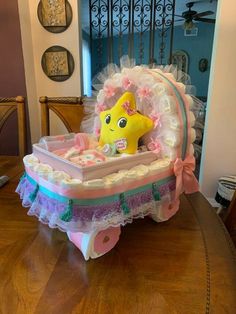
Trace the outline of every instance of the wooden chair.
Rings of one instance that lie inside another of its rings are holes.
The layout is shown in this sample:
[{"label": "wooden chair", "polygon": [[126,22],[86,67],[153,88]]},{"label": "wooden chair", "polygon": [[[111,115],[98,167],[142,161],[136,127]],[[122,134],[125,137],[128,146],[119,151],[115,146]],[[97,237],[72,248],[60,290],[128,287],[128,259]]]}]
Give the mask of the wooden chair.
[{"label": "wooden chair", "polygon": [[50,135],[50,127],[49,110],[52,110],[62,121],[69,132],[79,132],[80,128],[81,122],[85,115],[84,110],[83,102],[84,98],[82,97],[50,97],[42,96],[39,100],[41,107],[41,135],[46,136]]},{"label": "wooden chair", "polygon": [[18,127],[18,133],[19,157],[23,157],[25,155],[26,151],[26,129],[25,122],[26,124],[25,107],[25,100],[22,96],[18,96],[15,98],[0,98],[0,133],[5,123],[10,116],[13,112],[17,111]]}]

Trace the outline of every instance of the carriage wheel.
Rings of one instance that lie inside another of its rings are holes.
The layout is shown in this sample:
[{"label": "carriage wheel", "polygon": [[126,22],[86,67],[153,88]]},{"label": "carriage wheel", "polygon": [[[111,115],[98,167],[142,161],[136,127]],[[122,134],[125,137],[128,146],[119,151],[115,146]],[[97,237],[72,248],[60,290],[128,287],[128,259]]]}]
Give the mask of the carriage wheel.
[{"label": "carriage wheel", "polygon": [[115,246],[118,241],[121,232],[120,227],[111,227],[104,230],[97,230],[90,233],[75,232],[66,232],[71,242],[73,242],[81,251],[86,261],[90,258],[96,258],[105,254],[111,250]]}]

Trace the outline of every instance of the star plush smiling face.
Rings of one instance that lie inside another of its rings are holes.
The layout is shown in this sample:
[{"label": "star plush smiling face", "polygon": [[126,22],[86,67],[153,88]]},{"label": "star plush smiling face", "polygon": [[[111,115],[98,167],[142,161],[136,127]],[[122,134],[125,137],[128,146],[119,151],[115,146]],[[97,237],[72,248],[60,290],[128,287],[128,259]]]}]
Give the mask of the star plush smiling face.
[{"label": "star plush smiling face", "polygon": [[109,110],[104,111],[100,113],[101,125],[101,130],[99,142],[100,147],[106,144],[115,144],[118,152],[123,153],[133,154],[137,152],[139,138],[149,131],[153,128],[153,121],[149,118],[137,112],[136,107],[135,98],[133,94],[129,92],[125,92],[120,98],[114,106]]}]

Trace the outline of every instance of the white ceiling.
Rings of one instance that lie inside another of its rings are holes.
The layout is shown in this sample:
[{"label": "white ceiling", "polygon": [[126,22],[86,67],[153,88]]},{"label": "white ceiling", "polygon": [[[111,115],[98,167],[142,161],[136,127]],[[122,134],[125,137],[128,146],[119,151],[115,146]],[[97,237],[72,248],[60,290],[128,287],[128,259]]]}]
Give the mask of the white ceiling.
[{"label": "white ceiling", "polygon": [[[198,13],[201,12],[210,10],[211,11],[216,12],[217,6],[217,0],[196,0],[191,2],[195,2],[194,7],[193,5],[192,10],[194,10],[198,12]],[[89,1],[87,0],[80,0],[81,14],[82,29],[88,33],[89,33]],[[187,0],[176,0],[176,5],[175,14],[180,15],[181,15],[183,11],[187,11],[188,9],[185,4],[191,1]],[[211,14],[213,15],[205,16],[208,18],[215,18],[215,14]],[[176,22],[175,25],[180,25],[183,23],[181,22]],[[177,16],[175,20],[179,19]]]}]

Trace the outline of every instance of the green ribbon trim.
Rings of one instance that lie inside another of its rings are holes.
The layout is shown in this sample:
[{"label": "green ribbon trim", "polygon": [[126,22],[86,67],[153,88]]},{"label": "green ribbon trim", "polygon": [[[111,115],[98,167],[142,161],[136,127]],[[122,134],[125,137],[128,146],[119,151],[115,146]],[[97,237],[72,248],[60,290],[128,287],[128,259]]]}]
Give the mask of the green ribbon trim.
[{"label": "green ribbon trim", "polygon": [[[148,190],[152,190],[154,194],[154,197],[158,199],[159,197],[157,193],[159,193],[158,188],[159,190],[159,187],[171,181],[176,180],[176,176],[171,176],[150,184],[145,185],[132,190],[127,191],[122,193],[116,194],[109,196],[93,199],[72,199],[68,197],[60,195],[47,189],[41,185],[39,186],[37,182],[26,173],[26,176],[29,181],[32,185],[35,185],[35,189],[33,193],[32,192],[32,197],[37,195],[38,190],[47,196],[56,200],[63,203],[67,203],[70,204],[70,199],[73,203],[74,204],[70,206],[72,207],[73,205],[90,206],[103,205],[107,203],[107,204],[118,201],[121,201],[121,199],[131,196]],[[124,203],[125,212],[128,212],[128,208],[126,208],[127,204]],[[119,195],[123,195],[122,197]],[[155,188],[153,186],[154,184]]]},{"label": "green ribbon trim", "polygon": [[73,214],[73,200],[71,199],[69,199],[68,204],[65,211],[60,215],[60,218],[62,221],[69,222],[72,220]]},{"label": "green ribbon trim", "polygon": [[121,193],[120,195],[120,199],[121,207],[123,211],[124,214],[126,215],[130,213],[130,208],[129,208],[127,203],[125,197],[124,193]]},{"label": "green ribbon trim", "polygon": [[33,202],[34,202],[35,199],[39,190],[39,186],[37,183],[36,186],[34,190],[29,196],[30,201]]},{"label": "green ribbon trim", "polygon": [[152,186],[152,194],[155,201],[160,201],[161,199],[161,198],[160,194],[158,190],[158,186],[157,183],[153,183]]}]

